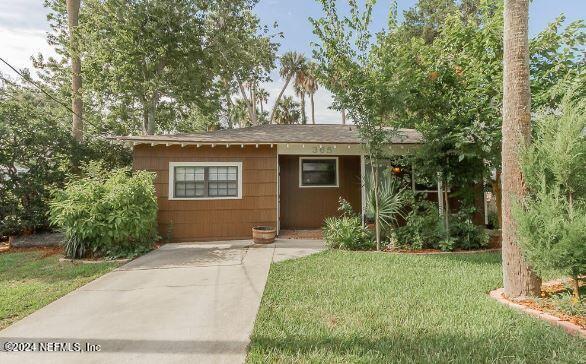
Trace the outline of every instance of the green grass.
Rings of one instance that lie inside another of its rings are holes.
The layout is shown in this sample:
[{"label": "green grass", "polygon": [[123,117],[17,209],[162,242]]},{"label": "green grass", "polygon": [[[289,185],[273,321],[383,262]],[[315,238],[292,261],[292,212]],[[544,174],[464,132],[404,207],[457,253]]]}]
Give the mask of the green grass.
[{"label": "green grass", "polygon": [[279,263],[272,266],[251,340],[247,361],[251,363],[272,362],[311,362],[452,363],[474,363],[479,362],[502,363],[586,363],[586,340],[573,337],[543,322],[505,307],[487,296],[488,291],[501,286],[501,267],[499,253],[432,255],[424,256],[334,251],[327,251],[305,258]]},{"label": "green grass", "polygon": [[4,253],[0,254],[0,329],[4,328],[75,289],[117,267],[118,263],[76,264],[59,262],[60,255],[52,255],[44,258],[42,251],[29,251],[25,252]]}]

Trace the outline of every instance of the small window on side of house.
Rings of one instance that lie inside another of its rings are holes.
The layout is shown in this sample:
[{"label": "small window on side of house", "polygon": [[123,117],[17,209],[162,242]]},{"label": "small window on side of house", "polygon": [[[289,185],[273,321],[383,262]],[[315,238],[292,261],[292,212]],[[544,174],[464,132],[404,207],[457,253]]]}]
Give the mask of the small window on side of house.
[{"label": "small window on side of house", "polygon": [[300,158],[300,187],[338,187],[338,157],[318,158],[306,157],[308,158]]}]

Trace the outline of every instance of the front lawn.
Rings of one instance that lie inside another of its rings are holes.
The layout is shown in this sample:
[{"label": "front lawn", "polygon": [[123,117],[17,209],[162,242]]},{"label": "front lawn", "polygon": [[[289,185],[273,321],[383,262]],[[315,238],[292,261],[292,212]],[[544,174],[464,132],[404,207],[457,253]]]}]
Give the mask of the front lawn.
[{"label": "front lawn", "polygon": [[120,265],[116,263],[79,264],[65,263],[60,263],[59,259],[62,255],[53,254],[46,256],[52,251],[33,250],[29,251],[0,253],[0,329],[2,329],[73,290],[106,273]]},{"label": "front lawn", "polygon": [[505,307],[488,297],[487,292],[501,285],[500,253],[456,254],[422,256],[340,251],[327,251],[309,257],[274,264],[271,269],[252,337],[247,362],[395,362],[472,363],[476,362],[517,363],[559,362],[566,363],[586,363],[586,341],[569,335],[540,321]]}]

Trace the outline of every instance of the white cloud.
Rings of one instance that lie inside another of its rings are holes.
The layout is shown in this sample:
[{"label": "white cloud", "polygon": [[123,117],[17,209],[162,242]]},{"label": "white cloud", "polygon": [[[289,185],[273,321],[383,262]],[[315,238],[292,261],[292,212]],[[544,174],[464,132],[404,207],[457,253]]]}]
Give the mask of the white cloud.
[{"label": "white cloud", "polygon": [[[54,50],[46,43],[46,33],[49,28],[46,18],[47,10],[43,5],[43,1],[37,0],[0,0],[0,56],[8,62],[18,69],[27,68],[32,68],[32,63],[30,57],[40,52],[47,56],[51,56],[55,55]],[[18,76],[8,67],[2,63],[0,66],[0,72],[12,78],[16,79]]]},{"label": "white cloud", "polygon": [[[40,53],[46,56],[55,56],[54,50],[47,44],[45,31],[41,30],[27,29],[20,29],[14,30],[5,28],[0,26],[0,41],[1,57],[18,69],[27,68],[32,68],[31,56]],[[0,71],[4,74],[8,75],[12,78],[18,77],[11,69],[2,63],[0,66]]]}]

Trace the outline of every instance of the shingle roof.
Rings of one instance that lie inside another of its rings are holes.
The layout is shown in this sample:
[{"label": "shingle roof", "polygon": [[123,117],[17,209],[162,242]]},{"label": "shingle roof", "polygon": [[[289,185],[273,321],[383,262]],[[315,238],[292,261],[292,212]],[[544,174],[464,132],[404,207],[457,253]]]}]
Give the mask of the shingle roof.
[{"label": "shingle roof", "polygon": [[[336,144],[360,144],[360,139],[356,125],[323,124],[309,125],[265,125],[234,129],[228,129],[192,134],[125,136],[116,136],[108,138],[113,140],[139,142],[172,143],[273,143],[313,143]],[[421,134],[413,129],[399,129],[399,136],[392,139],[393,144],[419,144],[423,142]]]}]

